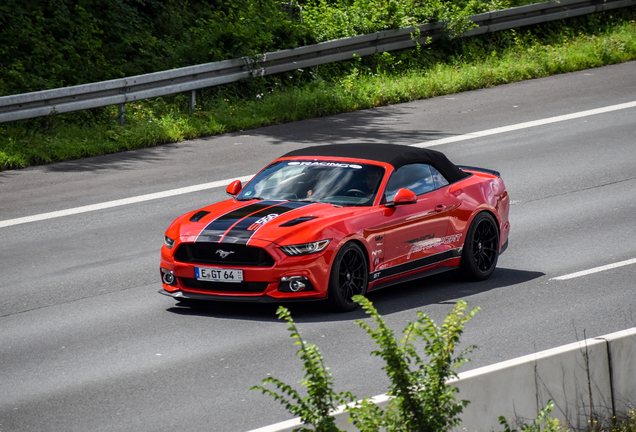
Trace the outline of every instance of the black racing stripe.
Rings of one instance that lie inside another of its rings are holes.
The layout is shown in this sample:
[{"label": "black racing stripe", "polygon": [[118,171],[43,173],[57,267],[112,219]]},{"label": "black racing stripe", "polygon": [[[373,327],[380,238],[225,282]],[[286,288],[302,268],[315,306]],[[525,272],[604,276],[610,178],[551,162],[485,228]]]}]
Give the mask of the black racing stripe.
[{"label": "black racing stripe", "polygon": [[245,206],[227,213],[210,222],[200,233],[196,240],[198,242],[219,242],[228,229],[229,229],[238,221],[253,213],[281,202],[282,201],[259,201]]},{"label": "black racing stripe", "polygon": [[382,270],[370,273],[369,278],[369,282],[374,282],[386,278],[404,273],[426,267],[451,259],[456,258],[461,256],[461,248],[457,248],[408,262]]},{"label": "black racing stripe", "polygon": [[248,229],[260,219],[269,215],[275,214],[279,216],[290,211],[312,204],[311,202],[285,202],[261,210],[247,216],[230,229],[222,239],[222,243],[235,243],[246,244],[254,234],[258,228],[254,229]]}]

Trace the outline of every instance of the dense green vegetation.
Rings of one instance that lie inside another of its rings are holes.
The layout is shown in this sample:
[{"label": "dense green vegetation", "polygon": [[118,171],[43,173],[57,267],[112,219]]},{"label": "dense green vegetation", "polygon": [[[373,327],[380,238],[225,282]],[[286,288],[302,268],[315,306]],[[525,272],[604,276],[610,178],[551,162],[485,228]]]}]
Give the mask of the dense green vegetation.
[{"label": "dense green vegetation", "polygon": [[0,96],[100,81],[236,57],[311,42],[307,32],[282,19],[280,8],[273,1],[197,1],[187,2],[176,0],[66,0],[60,1],[4,0],[0,5],[0,55]]},{"label": "dense green vegetation", "polygon": [[327,40],[442,19],[459,21],[476,12],[509,6],[506,0],[453,0],[431,0],[426,2],[401,0],[380,1],[372,0],[302,0],[302,23],[299,14],[282,7],[280,1],[264,0],[3,0],[0,7],[0,96],[95,82],[296,47]]},{"label": "dense green vegetation", "polygon": [[[502,0],[443,3],[437,0],[423,6],[404,0],[382,2],[375,9],[369,0],[314,1],[303,4],[303,22],[270,0],[238,0],[231,2],[197,2],[124,0],[92,1],[21,2],[6,0],[0,6],[0,95],[85,83],[269,51],[355,34],[445,18],[451,19],[446,38],[414,49],[379,55],[206,89],[198,93],[196,113],[189,113],[187,96],[177,95],[128,104],[127,125],[118,127],[116,106],[0,125],[0,169],[9,169],[157,145],[163,143],[385,105],[636,59],[636,7],[470,38],[456,38],[457,33],[466,29],[466,17],[481,11],[515,5]],[[116,21],[117,11],[129,18]]]}]

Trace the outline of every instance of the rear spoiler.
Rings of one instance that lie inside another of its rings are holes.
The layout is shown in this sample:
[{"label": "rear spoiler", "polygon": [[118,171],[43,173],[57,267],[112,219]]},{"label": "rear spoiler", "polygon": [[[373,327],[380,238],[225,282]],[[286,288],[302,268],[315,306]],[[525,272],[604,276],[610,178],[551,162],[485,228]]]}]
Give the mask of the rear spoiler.
[{"label": "rear spoiler", "polygon": [[467,170],[472,171],[484,172],[485,173],[497,176],[497,177],[501,177],[500,173],[498,171],[487,169],[469,166],[465,166],[459,165],[457,167],[465,171]]}]

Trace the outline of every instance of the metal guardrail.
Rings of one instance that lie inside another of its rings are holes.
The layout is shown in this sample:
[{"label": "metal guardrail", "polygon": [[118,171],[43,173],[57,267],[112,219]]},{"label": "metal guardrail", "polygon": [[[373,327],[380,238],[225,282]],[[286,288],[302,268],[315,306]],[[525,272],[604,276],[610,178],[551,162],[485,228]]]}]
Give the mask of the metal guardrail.
[{"label": "metal guardrail", "polygon": [[[255,76],[265,76],[323,64],[352,59],[354,54],[362,56],[414,47],[416,42],[411,38],[416,29],[409,27],[396,30],[382,31],[370,34],[334,40],[294,49],[263,54],[254,59],[244,58],[216,62],[142,75],[89,84],[22,94],[0,97],[0,123],[40,117],[56,113],[65,113],[112,105],[119,105],[120,125],[125,121],[125,103],[183,92],[191,92],[190,106],[194,107],[196,90],[234,82]],[[636,0],[554,0],[552,1],[485,13],[469,17],[479,26],[462,35],[465,37],[594,13],[636,5]],[[444,22],[419,25],[420,40],[435,39],[441,37]]]}]

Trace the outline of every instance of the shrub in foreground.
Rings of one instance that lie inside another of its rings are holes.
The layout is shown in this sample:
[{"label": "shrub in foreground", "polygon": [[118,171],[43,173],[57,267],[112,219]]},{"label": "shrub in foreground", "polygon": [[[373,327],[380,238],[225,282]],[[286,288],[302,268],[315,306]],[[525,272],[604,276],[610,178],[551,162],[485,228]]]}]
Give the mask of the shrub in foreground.
[{"label": "shrub in foreground", "polygon": [[[384,369],[391,383],[387,392],[391,399],[387,407],[383,409],[372,403],[368,398],[351,404],[348,408],[353,424],[359,429],[365,431],[404,431],[445,432],[460,422],[459,415],[469,401],[456,401],[455,396],[458,390],[448,384],[448,380],[457,375],[456,369],[468,360],[466,355],[473,347],[469,347],[458,354],[456,352],[464,326],[477,312],[477,307],[466,313],[467,305],[466,301],[459,301],[440,327],[422,312],[418,312],[418,319],[408,324],[404,330],[402,338],[398,340],[369,300],[357,295],[355,299],[371,318],[371,324],[361,320],[356,321],[374,341],[379,348],[371,353],[380,357],[385,361]],[[307,396],[303,397],[292,387],[277,379],[270,377],[263,380],[263,385],[251,388],[274,397],[284,405],[293,414],[300,417],[305,425],[311,425],[318,431],[337,431],[334,418],[330,415],[338,404],[351,402],[357,399],[349,392],[336,393],[333,388],[333,379],[317,347],[303,340],[288,310],[281,306],[278,311],[279,318],[286,320],[292,337],[299,346],[298,354],[303,362],[305,377],[300,383],[307,391]],[[275,389],[270,389],[265,385],[273,385]],[[311,429],[298,428],[302,431]]]}]

